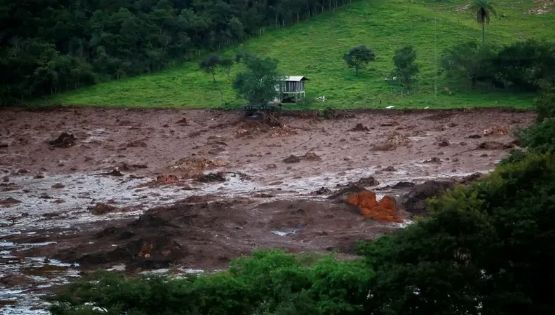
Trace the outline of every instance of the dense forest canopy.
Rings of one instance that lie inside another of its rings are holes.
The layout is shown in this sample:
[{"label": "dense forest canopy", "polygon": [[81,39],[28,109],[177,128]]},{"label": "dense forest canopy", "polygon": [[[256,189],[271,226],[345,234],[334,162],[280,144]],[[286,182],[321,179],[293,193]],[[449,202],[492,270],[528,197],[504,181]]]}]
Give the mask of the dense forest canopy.
[{"label": "dense forest canopy", "polygon": [[114,79],[137,74],[159,70],[171,62],[194,56],[205,50],[215,50],[263,32],[264,27],[288,25],[322,12],[336,8],[352,0],[20,0],[16,1],[0,0],[0,103],[13,104],[23,99],[57,92],[93,83],[99,80]]}]

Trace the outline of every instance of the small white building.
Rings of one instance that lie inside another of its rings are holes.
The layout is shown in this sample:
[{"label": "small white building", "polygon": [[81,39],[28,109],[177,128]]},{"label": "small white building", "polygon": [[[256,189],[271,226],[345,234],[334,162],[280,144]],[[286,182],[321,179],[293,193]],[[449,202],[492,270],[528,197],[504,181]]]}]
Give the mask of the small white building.
[{"label": "small white building", "polygon": [[281,103],[295,103],[305,98],[305,82],[309,80],[306,76],[286,76],[281,82],[279,88],[279,97],[278,101]]}]

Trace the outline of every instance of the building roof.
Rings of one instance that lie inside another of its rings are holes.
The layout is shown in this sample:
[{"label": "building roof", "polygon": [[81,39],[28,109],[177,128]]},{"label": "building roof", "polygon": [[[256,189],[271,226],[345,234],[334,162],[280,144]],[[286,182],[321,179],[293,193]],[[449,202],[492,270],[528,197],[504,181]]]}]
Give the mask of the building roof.
[{"label": "building roof", "polygon": [[308,80],[308,78],[304,76],[285,76],[284,80],[282,81],[293,81],[297,82],[305,80]]}]

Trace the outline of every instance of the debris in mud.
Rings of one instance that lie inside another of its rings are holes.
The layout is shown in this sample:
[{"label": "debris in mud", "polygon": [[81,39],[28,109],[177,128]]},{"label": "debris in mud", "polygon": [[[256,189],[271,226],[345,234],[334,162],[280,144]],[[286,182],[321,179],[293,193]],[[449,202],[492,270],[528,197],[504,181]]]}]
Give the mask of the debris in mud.
[{"label": "debris in mud", "polygon": [[6,143],[0,143],[0,149],[3,148],[8,148],[9,145]]},{"label": "debris in mud", "polygon": [[126,144],[126,147],[131,148],[143,148],[147,147],[147,145],[144,141],[140,140],[133,140],[135,141],[131,141]]},{"label": "debris in mud", "polygon": [[54,140],[52,140],[48,142],[52,147],[61,148],[68,148],[74,146],[76,143],[76,137],[72,134],[65,132],[63,132],[59,137]]},{"label": "debris in mud", "polygon": [[51,188],[55,189],[59,189],[66,188],[64,187],[66,186],[61,183],[57,183],[53,185],[52,184]]},{"label": "debris in mud", "polygon": [[441,163],[441,159],[437,157],[431,157],[433,158],[424,161],[423,163],[428,164],[437,164]]},{"label": "debris in mud", "polygon": [[283,162],[286,163],[297,163],[301,162],[301,158],[295,155],[290,155],[290,156],[284,159]]},{"label": "debris in mud", "polygon": [[108,172],[100,174],[103,175],[110,176],[121,177],[125,175],[120,171],[118,167],[117,167]]},{"label": "debris in mud", "polygon": [[184,117],[182,118],[175,123],[182,126],[187,126],[189,125],[188,121],[186,117]]},{"label": "debris in mud", "polygon": [[359,132],[363,132],[370,131],[370,129],[362,124],[363,123],[359,123],[349,131]]},{"label": "debris in mud", "polygon": [[477,149],[480,150],[502,150],[512,148],[515,146],[512,144],[504,144],[499,142],[493,141],[486,141],[488,142],[483,142],[478,145]]},{"label": "debris in mud", "polygon": [[398,147],[402,146],[406,146],[410,143],[410,139],[405,135],[401,134],[397,132],[392,132],[387,138],[384,142],[377,143],[372,146],[372,150],[377,151],[392,151],[397,149]]},{"label": "debris in mud", "polygon": [[321,157],[316,154],[317,153],[311,152],[307,152],[302,158],[303,160],[312,161],[321,161]]},{"label": "debris in mud", "polygon": [[332,193],[332,192],[329,188],[325,187],[322,187],[317,190],[313,192],[313,194],[318,195],[324,195]]},{"label": "debris in mud", "polygon": [[444,138],[440,138],[442,137],[436,139],[436,144],[440,147],[446,147],[450,145],[450,143],[448,139]]},{"label": "debris in mud", "polygon": [[181,172],[186,177],[193,177],[202,175],[203,171],[226,165],[222,162],[217,160],[211,160],[206,158],[193,156],[187,158],[181,159],[174,163],[172,168]]},{"label": "debris in mud", "polygon": [[415,186],[417,184],[410,182],[402,181],[397,183],[394,185],[390,187],[393,189],[400,189],[411,188]]},{"label": "debris in mud", "polygon": [[310,151],[301,156],[291,155],[284,159],[283,162],[286,163],[298,163],[302,161],[302,160],[311,161],[321,161],[321,157],[316,154],[316,153]]},{"label": "debris in mud", "polygon": [[499,136],[506,135],[510,132],[509,131],[507,127],[494,126],[483,130],[482,134],[485,136]]},{"label": "debris in mud", "polygon": [[401,202],[404,209],[414,215],[419,215],[426,214],[426,199],[437,196],[441,194],[447,190],[452,188],[456,184],[452,181],[435,181],[431,180],[417,185],[411,188],[411,189],[407,194],[402,197]]},{"label": "debris in mud", "polygon": [[482,138],[482,136],[477,134],[472,134],[474,135],[470,135],[466,138],[473,139],[478,139]]},{"label": "debris in mud", "polygon": [[97,204],[93,206],[88,208],[88,209],[92,214],[97,215],[103,215],[109,213],[115,212],[119,209],[117,207],[104,203],[97,203]]},{"label": "debris in mud", "polygon": [[21,203],[21,201],[11,197],[9,197],[5,199],[0,199],[0,207],[11,207],[13,206]]},{"label": "debris in mud", "polygon": [[385,196],[378,202],[376,198],[376,194],[374,192],[365,190],[360,192],[350,194],[345,201],[347,204],[358,207],[360,211],[360,214],[366,218],[376,220],[390,222],[402,222],[402,220],[398,213],[396,201],[393,197]]},{"label": "debris in mud", "polygon": [[197,181],[205,183],[216,182],[225,182],[226,180],[225,173],[221,172],[216,172],[218,173],[212,173],[204,174],[198,177],[197,180]]},{"label": "debris in mud", "polygon": [[122,171],[130,172],[135,171],[139,169],[145,169],[149,167],[145,164],[129,164],[125,162],[123,162],[119,164],[117,168]]},{"label": "debris in mud", "polygon": [[383,171],[390,172],[395,172],[396,170],[396,168],[392,166],[389,166],[385,168],[384,167]]},{"label": "debris in mud", "polygon": [[380,184],[374,177],[370,176],[368,177],[364,177],[359,179],[355,184],[358,185],[366,187],[376,186]]},{"label": "debris in mud", "polygon": [[154,182],[154,184],[163,185],[175,184],[176,183],[180,180],[179,179],[176,175],[170,174],[166,175],[159,175]]}]

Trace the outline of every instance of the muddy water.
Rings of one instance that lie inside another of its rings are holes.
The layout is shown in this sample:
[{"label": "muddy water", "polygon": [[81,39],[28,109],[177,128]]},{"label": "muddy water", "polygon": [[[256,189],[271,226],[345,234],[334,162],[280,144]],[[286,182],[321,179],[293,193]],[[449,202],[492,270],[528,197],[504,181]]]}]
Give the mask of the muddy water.
[{"label": "muddy water", "polygon": [[[507,146],[513,139],[509,130],[528,125],[534,118],[533,114],[498,110],[458,112],[418,112],[406,114],[390,112],[362,112],[350,119],[320,120],[285,117],[285,128],[268,128],[242,120],[238,113],[203,111],[162,110],[158,111],[130,111],[83,109],[61,109],[41,112],[1,110],[0,143],[7,145],[0,148],[0,201],[12,198],[20,202],[0,207],[0,314],[44,314],[45,305],[40,301],[40,296],[48,292],[51,286],[64,283],[78,276],[79,266],[70,261],[57,261],[49,257],[25,257],[18,253],[24,248],[47,246],[61,233],[77,233],[118,220],[136,217],[151,207],[170,204],[189,197],[210,195],[222,199],[242,197],[269,200],[323,199],[312,193],[324,186],[331,190],[364,177],[373,176],[379,181],[378,194],[397,194],[386,187],[401,182],[422,182],[429,179],[463,177],[478,172],[489,172],[510,149],[476,150],[479,144],[488,140]],[[190,157],[223,162],[202,172],[225,172],[225,182],[200,183],[178,173],[179,183],[168,185],[148,185],[160,174],[173,174],[176,161]],[[63,130],[76,135],[77,141],[73,147],[62,149],[51,148],[46,142],[57,137]],[[291,154],[301,156],[310,152],[316,154],[319,160],[289,164],[282,161]],[[125,171],[122,177],[101,175],[122,164],[141,165],[140,169]],[[105,203],[116,207],[116,211],[96,216],[88,209],[98,203]],[[267,233],[283,238],[294,237],[299,231],[289,228],[269,229]],[[404,141],[385,151],[376,149],[388,138],[396,141],[398,137]],[[351,131],[357,123],[371,128],[364,132]],[[42,239],[33,243],[19,240],[36,239],[38,234]],[[178,124],[185,116],[188,123]],[[446,139],[448,146],[438,145]],[[187,272],[189,266],[183,266],[183,273]]]}]

